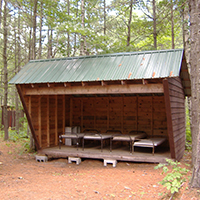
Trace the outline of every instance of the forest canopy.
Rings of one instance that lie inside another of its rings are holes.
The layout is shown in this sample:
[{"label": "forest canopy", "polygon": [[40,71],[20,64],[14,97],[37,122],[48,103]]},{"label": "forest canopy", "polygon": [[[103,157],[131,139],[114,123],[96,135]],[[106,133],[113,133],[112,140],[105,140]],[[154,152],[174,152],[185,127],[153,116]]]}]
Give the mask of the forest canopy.
[{"label": "forest canopy", "polygon": [[[8,98],[8,105],[16,105],[15,98],[15,87],[8,85],[8,81],[30,60],[37,59],[45,59],[63,57],[70,57],[86,55],[104,54],[108,53],[138,51],[146,50],[183,48],[187,49],[187,45],[189,40],[189,30],[188,26],[189,22],[188,5],[188,1],[182,0],[122,0],[47,0],[0,0],[0,36],[1,54],[0,58],[1,74],[1,105],[7,105],[4,98]],[[5,93],[9,96],[4,95]]]}]

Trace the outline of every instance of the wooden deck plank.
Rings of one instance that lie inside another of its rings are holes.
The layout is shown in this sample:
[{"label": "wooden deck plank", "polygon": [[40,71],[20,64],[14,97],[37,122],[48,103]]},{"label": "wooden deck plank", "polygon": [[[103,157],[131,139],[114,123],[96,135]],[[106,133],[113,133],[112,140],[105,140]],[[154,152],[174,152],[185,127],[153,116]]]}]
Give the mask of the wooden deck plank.
[{"label": "wooden deck plank", "polygon": [[78,151],[75,146],[71,146],[71,147],[63,145],[60,150],[58,146],[44,149],[40,150],[39,153],[47,155],[51,157],[58,158],[77,157],[83,158],[98,159],[102,159],[111,158],[115,160],[121,161],[138,162],[159,163],[161,163],[166,162],[166,158],[170,159],[170,151],[155,151],[154,155],[152,154],[150,148],[145,152],[144,153],[144,148],[131,154],[128,147],[127,148],[121,147],[123,148],[113,148],[112,152],[109,151],[109,147],[104,147],[102,153],[100,147],[101,146],[84,148],[83,152],[81,146],[80,148],[79,146]]}]

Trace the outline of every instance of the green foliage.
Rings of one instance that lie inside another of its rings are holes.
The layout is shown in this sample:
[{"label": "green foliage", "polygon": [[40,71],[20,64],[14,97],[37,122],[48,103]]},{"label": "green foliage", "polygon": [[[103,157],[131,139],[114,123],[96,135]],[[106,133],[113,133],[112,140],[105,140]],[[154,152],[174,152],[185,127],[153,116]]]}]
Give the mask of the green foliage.
[{"label": "green foliage", "polygon": [[[163,173],[167,175],[163,178],[163,180],[158,183],[161,184],[169,190],[170,190],[171,194],[178,192],[184,182],[186,181],[185,176],[189,170],[180,166],[181,163],[176,161],[174,161],[170,159],[166,159],[167,163],[168,164],[159,164],[154,168],[157,169],[162,168],[163,170],[162,174]],[[171,172],[169,172],[169,166],[173,167]]]},{"label": "green foliage", "polygon": [[[19,148],[19,150],[20,154],[21,154],[26,151],[26,152],[30,152],[30,139],[28,135],[27,134],[27,128],[28,124],[26,118],[20,118],[20,121],[23,121],[23,125],[20,129],[18,134],[16,131],[16,130],[9,129],[9,141],[16,142],[20,143],[21,144],[21,148]],[[0,131],[0,137],[3,138],[4,138],[4,131]],[[5,144],[9,147],[11,146],[11,143],[10,144],[9,142]],[[12,153],[11,151],[10,154]]]}]

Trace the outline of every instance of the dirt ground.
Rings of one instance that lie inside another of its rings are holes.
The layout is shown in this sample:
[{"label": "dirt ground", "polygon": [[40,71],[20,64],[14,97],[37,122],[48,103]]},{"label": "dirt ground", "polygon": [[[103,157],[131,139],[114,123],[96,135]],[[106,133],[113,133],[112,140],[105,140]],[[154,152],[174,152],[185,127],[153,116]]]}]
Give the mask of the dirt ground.
[{"label": "dirt ground", "polygon": [[[5,142],[0,137],[0,199],[6,200],[10,199],[15,200],[31,199],[50,200],[77,199],[125,199],[170,199],[170,193],[162,186],[157,183],[162,180],[164,176],[161,169],[155,170],[154,168],[157,164],[138,163],[128,162],[118,162],[116,169],[110,164],[106,167],[103,166],[103,160],[94,160],[88,159],[82,160],[81,164],[77,165],[73,162],[72,164],[68,164],[67,159],[56,159],[45,162],[36,162],[34,153],[26,153],[22,147],[22,144],[11,142]],[[200,190],[194,189],[190,189],[187,181],[180,190],[180,192],[174,195],[174,199],[180,199],[184,200],[189,199],[195,200],[200,199]],[[181,162],[191,164],[191,157],[190,153],[186,153]],[[187,176],[191,176],[190,172]]]}]

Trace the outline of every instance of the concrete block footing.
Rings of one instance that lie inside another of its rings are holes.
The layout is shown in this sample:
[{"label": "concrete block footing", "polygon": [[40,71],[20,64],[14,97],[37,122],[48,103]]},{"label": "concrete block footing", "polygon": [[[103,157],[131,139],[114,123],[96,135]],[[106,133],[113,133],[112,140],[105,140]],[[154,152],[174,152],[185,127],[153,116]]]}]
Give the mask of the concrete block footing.
[{"label": "concrete block footing", "polygon": [[107,164],[113,164],[113,167],[116,167],[117,163],[117,160],[108,159],[104,159],[104,166],[107,166]]},{"label": "concrete block footing", "polygon": [[81,158],[77,157],[68,157],[68,162],[70,165],[73,161],[76,162],[76,163],[78,166],[81,162]]},{"label": "concrete block footing", "polygon": [[48,157],[46,156],[42,156],[36,155],[35,159],[36,157],[36,161],[41,162],[47,162],[48,161]]}]

